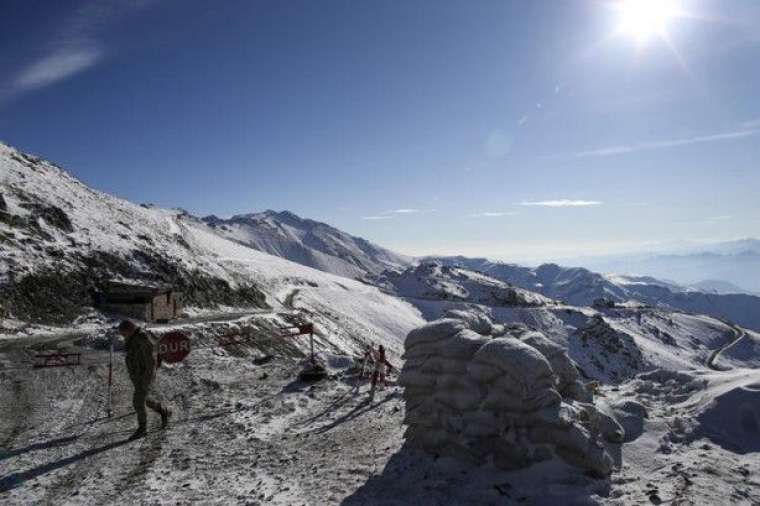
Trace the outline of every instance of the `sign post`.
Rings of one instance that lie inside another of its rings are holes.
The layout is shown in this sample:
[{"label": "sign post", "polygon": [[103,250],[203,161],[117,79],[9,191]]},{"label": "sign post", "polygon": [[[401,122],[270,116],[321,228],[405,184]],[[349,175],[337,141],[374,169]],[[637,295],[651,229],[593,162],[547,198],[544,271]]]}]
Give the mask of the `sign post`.
[{"label": "sign post", "polygon": [[111,334],[110,341],[109,361],[108,372],[108,381],[107,404],[107,414],[108,418],[112,418],[112,387],[113,365],[114,343],[114,338]]},{"label": "sign post", "polygon": [[161,360],[168,363],[175,363],[180,362],[185,359],[191,350],[191,345],[190,340],[184,333],[177,331],[171,331],[161,337],[158,346],[158,355]]}]

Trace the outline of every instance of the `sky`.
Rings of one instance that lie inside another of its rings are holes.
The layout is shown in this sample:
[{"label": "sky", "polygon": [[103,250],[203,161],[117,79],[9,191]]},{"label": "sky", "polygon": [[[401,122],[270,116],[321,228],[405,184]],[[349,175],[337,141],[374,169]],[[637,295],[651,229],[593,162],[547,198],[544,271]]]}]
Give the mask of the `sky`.
[{"label": "sky", "polygon": [[0,6],[0,141],[58,163],[90,186],[134,201],[185,209],[195,214],[226,216],[268,209],[291,210],[407,254],[458,254],[524,261],[646,250],[676,241],[718,241],[760,235],[760,2],[752,0],[662,0],[657,8],[651,0],[439,1],[300,0],[211,2],[190,0],[68,1],[6,0]]}]

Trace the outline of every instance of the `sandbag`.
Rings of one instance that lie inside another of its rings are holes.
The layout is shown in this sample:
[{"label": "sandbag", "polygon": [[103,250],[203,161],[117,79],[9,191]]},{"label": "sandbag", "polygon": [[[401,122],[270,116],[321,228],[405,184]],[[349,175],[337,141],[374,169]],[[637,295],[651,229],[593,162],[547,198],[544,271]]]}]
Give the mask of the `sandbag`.
[{"label": "sandbag", "polygon": [[489,437],[498,435],[499,431],[498,427],[491,426],[478,423],[469,423],[464,426],[462,434],[467,437]]},{"label": "sandbag", "polygon": [[504,392],[494,391],[493,390],[488,392],[481,405],[483,408],[496,411],[519,412],[529,411],[529,407],[520,396],[510,395]]},{"label": "sandbag", "polygon": [[474,411],[469,411],[462,414],[462,418],[466,427],[470,425],[477,425],[483,427],[487,427],[494,433],[498,433],[504,424],[500,420],[498,415],[492,411],[479,409]]},{"label": "sandbag", "polygon": [[427,324],[423,326],[410,331],[405,340],[404,346],[407,353],[416,347],[426,344],[435,343],[452,335],[466,328],[464,322],[454,319],[442,319]]},{"label": "sandbag", "polygon": [[437,428],[441,425],[438,412],[434,403],[431,399],[427,399],[416,406],[406,411],[404,422],[405,424],[431,428]]},{"label": "sandbag", "polygon": [[533,383],[526,383],[509,375],[505,374],[493,382],[493,388],[498,390],[515,393],[527,398],[537,392],[553,388],[554,384],[553,376],[538,378]]},{"label": "sandbag", "polygon": [[514,338],[497,338],[485,343],[475,354],[473,360],[479,363],[495,366],[509,372],[511,376],[518,378],[526,384],[533,384],[540,378],[552,376],[553,372],[547,359],[536,349]]},{"label": "sandbag", "polygon": [[433,398],[442,404],[458,411],[470,410],[476,408],[479,400],[477,395],[470,391],[462,389],[450,389],[446,390],[439,390],[434,393]]},{"label": "sandbag", "polygon": [[492,365],[476,362],[471,362],[467,364],[467,374],[475,380],[481,383],[489,383],[500,377],[504,374],[502,369]]},{"label": "sandbag", "polygon": [[424,389],[431,390],[435,385],[436,379],[436,375],[423,373],[413,369],[408,369],[404,368],[401,373],[398,381],[401,386],[408,388]]},{"label": "sandbag", "polygon": [[458,374],[465,375],[467,362],[460,360],[445,358],[438,356],[430,356],[420,368],[420,371],[425,373],[442,374]]},{"label": "sandbag", "polygon": [[482,336],[473,331],[468,329],[464,329],[446,339],[439,342],[437,349],[437,354],[445,358],[455,359],[465,361],[469,361],[478,350],[484,345],[490,341],[490,339]]},{"label": "sandbag", "polygon": [[465,375],[447,374],[440,374],[436,380],[436,389],[456,389],[465,390],[473,393],[477,397],[479,397],[482,389],[481,385]]},{"label": "sandbag", "polygon": [[493,325],[490,319],[484,315],[465,310],[451,309],[445,313],[445,318],[454,318],[463,321],[468,328],[482,335],[488,335],[491,333]]}]

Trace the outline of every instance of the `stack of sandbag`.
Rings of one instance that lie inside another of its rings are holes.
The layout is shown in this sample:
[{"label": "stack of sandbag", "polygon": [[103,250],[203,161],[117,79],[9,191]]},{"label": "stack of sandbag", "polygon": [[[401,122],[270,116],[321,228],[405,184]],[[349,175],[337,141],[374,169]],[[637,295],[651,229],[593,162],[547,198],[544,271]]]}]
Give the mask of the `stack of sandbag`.
[{"label": "stack of sandbag", "polygon": [[[470,328],[471,322],[450,318],[432,322],[409,333],[405,342],[405,363],[398,382],[405,388],[407,438],[410,444],[434,454],[452,456],[477,464],[492,463],[502,469],[515,469],[556,455],[600,475],[608,475],[613,463],[600,438],[611,440],[622,439],[622,429],[609,417],[600,413],[590,404],[572,401],[565,402],[557,389],[561,382],[550,361],[531,341],[546,347],[546,343],[533,334],[524,341],[512,335],[495,338],[479,334]],[[572,375],[565,370],[563,382],[570,381]],[[558,364],[562,361],[552,348],[552,355]]]},{"label": "stack of sandbag", "polygon": [[528,331],[519,336],[521,341],[540,351],[548,360],[557,378],[557,389],[563,398],[586,402],[590,402],[594,399],[592,393],[581,379],[575,364],[568,356],[567,350],[538,331]]}]

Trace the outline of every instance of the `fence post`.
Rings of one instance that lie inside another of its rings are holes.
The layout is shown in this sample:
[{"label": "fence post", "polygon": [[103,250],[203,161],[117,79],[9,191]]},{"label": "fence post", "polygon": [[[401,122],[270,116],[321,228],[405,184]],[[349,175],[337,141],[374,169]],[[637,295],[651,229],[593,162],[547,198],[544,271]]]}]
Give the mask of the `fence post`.
[{"label": "fence post", "polygon": [[112,383],[113,363],[114,343],[114,339],[112,334],[110,340],[109,362],[108,377],[107,407],[107,414],[108,418],[112,418]]}]

